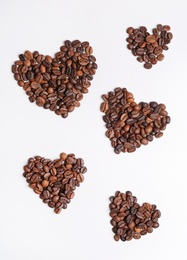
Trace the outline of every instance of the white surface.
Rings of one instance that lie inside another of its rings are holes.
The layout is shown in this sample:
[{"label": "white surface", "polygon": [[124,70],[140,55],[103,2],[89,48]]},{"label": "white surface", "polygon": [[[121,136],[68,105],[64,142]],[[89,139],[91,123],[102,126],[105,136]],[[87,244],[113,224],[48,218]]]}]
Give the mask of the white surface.
[{"label": "white surface", "polygon": [[[186,242],[187,220],[186,172],[187,122],[186,118],[187,78],[186,64],[187,58],[186,44],[187,40],[187,0],[169,1],[157,0],[156,2],[135,0],[131,1],[123,0],[109,1],[105,0],[67,0],[45,0],[22,1],[0,0],[0,22],[1,26],[0,43],[0,78],[1,100],[0,104],[1,118],[0,134],[1,138],[0,191],[0,260],[58,260],[62,259],[73,260],[109,260],[118,259],[135,260],[140,259],[149,260],[187,260]],[[11,65],[26,49],[52,55],[57,52],[65,39],[88,40],[93,47],[99,68],[92,83],[89,94],[85,95],[80,107],[64,119],[29,102],[24,92],[16,83],[11,72]],[[164,136],[131,154],[115,154],[105,134],[105,128],[99,108],[102,95],[118,86],[125,87],[134,94],[136,101],[155,101],[165,103],[172,120],[165,131]],[[58,216],[37,197],[22,177],[23,167],[29,156],[40,155],[54,159],[63,151],[69,153],[73,152],[78,157],[83,157],[88,170],[85,176],[85,182],[76,191],[75,197],[66,209]],[[131,190],[141,203],[146,201],[156,204],[161,211],[160,228],[137,241],[123,242],[114,242],[108,212],[108,198],[117,190]],[[126,35],[125,31],[127,27],[145,25],[150,30],[159,23],[171,25],[174,38],[165,54],[166,59],[148,72],[136,60],[126,48]]]}]

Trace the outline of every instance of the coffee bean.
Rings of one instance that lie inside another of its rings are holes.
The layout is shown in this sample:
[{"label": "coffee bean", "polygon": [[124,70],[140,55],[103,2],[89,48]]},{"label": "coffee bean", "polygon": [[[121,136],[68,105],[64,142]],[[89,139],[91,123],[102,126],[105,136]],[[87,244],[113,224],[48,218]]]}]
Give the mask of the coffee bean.
[{"label": "coffee bean", "polygon": [[[30,51],[26,50],[28,51],[25,51],[24,56],[22,56],[26,58],[23,60],[29,59],[27,60],[32,60],[33,59],[33,55]],[[20,58],[20,60],[21,60],[21,59]]]},{"label": "coffee bean", "polygon": [[36,100],[36,104],[39,106],[43,106],[45,103],[45,99],[41,97],[37,97]]},{"label": "coffee bean", "polygon": [[157,40],[156,39],[154,35],[149,35],[146,37],[146,41],[149,43],[153,43]]},{"label": "coffee bean", "polygon": [[109,204],[111,220],[110,222],[113,227],[112,230],[114,233],[114,240],[117,241],[121,240],[122,241],[129,241],[133,239],[140,239],[142,236],[153,232],[153,228],[158,228],[159,226],[158,219],[161,215],[160,211],[156,207],[156,205],[152,205],[149,203],[143,203],[141,207],[137,202],[137,198],[131,194],[133,192],[127,191],[124,193],[117,191],[114,196],[109,197],[111,202],[117,201],[121,203],[111,203]]},{"label": "coffee bean", "polygon": [[129,29],[128,27],[126,31],[129,35],[133,33],[134,29],[132,27],[129,27]]},{"label": "coffee bean", "polygon": [[157,30],[161,32],[163,30],[163,26],[160,24],[157,25]]},{"label": "coffee bean", "polygon": [[154,50],[154,53],[157,55],[161,54],[163,50],[161,46],[157,46]]},{"label": "coffee bean", "polygon": [[127,46],[128,49],[131,50],[134,48],[133,44],[129,43]]},{"label": "coffee bean", "polygon": [[164,55],[163,54],[159,54],[157,57],[158,62],[159,61],[162,61],[164,59]]},{"label": "coffee bean", "polygon": [[24,171],[23,175],[28,183],[29,187],[33,189],[35,193],[39,194],[44,203],[47,203],[49,207],[54,208],[54,212],[58,214],[63,209],[67,208],[67,203],[70,203],[70,201],[75,195],[74,191],[84,180],[83,174],[88,170],[84,165],[84,161],[80,158],[76,159],[74,154],[61,153],[60,158],[52,161],[41,156],[37,156],[28,159],[28,163],[23,167]]},{"label": "coffee bean", "polygon": [[64,118],[66,118],[75,108],[80,106],[80,101],[83,97],[84,94],[88,93],[91,83],[90,82],[95,74],[97,69],[96,58],[92,55],[93,49],[87,41],[82,43],[78,40],[72,41],[66,40],[64,45],[60,47],[60,51],[56,53],[54,58],[48,55],[44,56],[37,51],[33,52],[27,51],[23,54],[19,55],[20,60],[16,61],[12,67],[12,72],[14,73],[14,77],[20,87],[23,87],[29,97],[29,102],[36,102],[37,105],[46,109],[49,109]]},{"label": "coffee bean", "polygon": [[47,187],[49,184],[50,183],[46,180],[43,180],[42,183],[41,183],[43,187]]},{"label": "coffee bean", "polygon": [[138,58],[137,56],[137,60],[140,62],[143,62],[144,61],[142,57],[143,56],[139,56]]},{"label": "coffee bean", "polygon": [[138,48],[136,51],[137,55],[142,56],[144,53],[144,49],[142,48]]},{"label": "coffee bean", "polygon": [[50,198],[50,192],[48,190],[44,190],[43,193],[43,197],[46,199]]},{"label": "coffee bean", "polygon": [[157,28],[153,28],[153,34],[148,33],[146,27],[142,26],[138,28],[134,29],[135,28],[129,27],[126,31],[129,37],[125,40],[128,42],[127,48],[131,51],[134,56],[138,56],[137,59],[140,62],[144,62],[144,68],[149,69],[151,69],[153,65],[157,64],[157,61],[160,61],[164,59],[164,55],[162,54],[163,50],[169,50],[168,45],[173,37],[172,33],[168,31],[170,31],[170,26],[166,25],[164,26],[158,23]]},{"label": "coffee bean", "polygon": [[163,25],[163,30],[166,31],[170,31],[170,29],[171,29],[169,25],[165,25],[164,27]]},{"label": "coffee bean", "polygon": [[146,62],[144,65],[145,68],[147,69],[151,69],[152,68],[152,64],[150,62]]},{"label": "coffee bean", "polygon": [[132,93],[128,92],[126,88],[117,88],[113,91],[111,91],[106,94],[102,95],[103,101],[100,107],[101,112],[105,113],[103,119],[106,125],[107,130],[105,134],[110,140],[115,153],[118,154],[122,152],[133,152],[142,145],[147,145],[151,140],[152,142],[154,136],[157,138],[161,137],[164,133],[162,131],[166,129],[166,125],[170,123],[170,117],[168,117],[168,113],[164,104],[159,104],[153,101],[149,103],[141,102],[138,105],[135,101]]},{"label": "coffee bean", "polygon": [[57,195],[55,196],[53,196],[52,201],[56,203],[57,201],[58,203],[59,197],[58,195]]},{"label": "coffee bean", "polygon": [[108,104],[103,102],[101,105],[100,109],[102,112],[106,112],[108,109]]}]

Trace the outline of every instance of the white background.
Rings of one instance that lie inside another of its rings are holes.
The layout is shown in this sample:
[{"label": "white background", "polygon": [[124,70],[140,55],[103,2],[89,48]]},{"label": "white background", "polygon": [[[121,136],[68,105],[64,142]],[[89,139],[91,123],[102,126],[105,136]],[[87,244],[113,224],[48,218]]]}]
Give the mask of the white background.
[{"label": "white background", "polygon": [[[132,260],[140,259],[149,260],[187,260],[187,241],[186,236],[187,204],[186,183],[187,111],[186,107],[187,89],[187,53],[186,49],[187,37],[187,0],[168,1],[160,0],[155,1],[121,0],[109,1],[105,0],[34,0],[30,1],[20,0],[0,0],[0,116],[1,157],[0,170],[0,260],[62,260],[105,260],[121,259]],[[66,39],[74,40],[78,39],[82,41],[88,40],[93,47],[99,68],[92,83],[89,94],[85,95],[80,107],[64,119],[29,102],[22,88],[18,86],[11,72],[11,66],[25,50],[37,50],[43,54],[54,55]],[[116,155],[105,135],[105,128],[100,109],[101,95],[119,86],[125,87],[134,94],[136,101],[155,101],[166,104],[168,112],[172,119],[162,138],[157,139],[133,153]],[[23,167],[29,157],[39,155],[55,160],[62,151],[84,158],[88,171],[85,176],[85,182],[76,191],[76,195],[66,210],[57,215],[39,199],[37,195],[30,189],[22,175]],[[145,202],[156,204],[161,211],[160,227],[141,239],[123,243],[113,241],[108,207],[109,197],[117,190],[131,190],[138,198],[140,203]],[[137,27],[144,25],[150,30],[159,23],[170,25],[174,37],[165,55],[165,59],[150,70],[145,70],[126,47],[126,28],[130,26]]]}]

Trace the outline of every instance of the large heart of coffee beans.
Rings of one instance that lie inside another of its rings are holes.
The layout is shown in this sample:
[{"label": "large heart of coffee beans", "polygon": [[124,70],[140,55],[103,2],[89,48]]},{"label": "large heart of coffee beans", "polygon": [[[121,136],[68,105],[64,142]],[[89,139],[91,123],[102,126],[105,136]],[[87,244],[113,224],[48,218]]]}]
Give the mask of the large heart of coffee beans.
[{"label": "large heart of coffee beans", "polygon": [[91,85],[90,81],[92,80],[97,68],[96,59],[92,54],[93,50],[88,42],[80,42],[79,40],[71,41],[67,40],[64,45],[60,47],[60,51],[56,53],[54,58],[48,55],[44,56],[37,51],[32,52],[28,51],[19,55],[19,60],[16,61],[12,67],[12,72],[14,73],[14,77],[20,87],[22,86],[29,98],[30,102],[36,102],[37,105],[46,109],[49,109],[64,118],[68,117],[68,113],[73,111],[75,107],[79,107],[84,94],[88,93],[88,89]]},{"label": "large heart of coffee beans", "polygon": [[153,137],[159,138],[163,135],[163,131],[170,122],[170,118],[166,110],[166,106],[163,104],[159,104],[154,101],[148,103],[144,102],[137,104],[134,100],[133,94],[127,91],[127,89],[118,87],[114,91],[110,91],[108,94],[102,95],[104,102],[100,105],[100,109],[104,114],[103,119],[106,124],[107,131],[106,132],[106,136],[111,140],[111,144],[114,149],[115,153],[119,154],[121,152],[133,152],[142,145],[146,145],[153,140]]},{"label": "large heart of coffee beans", "polygon": [[169,49],[167,45],[168,45],[173,37],[172,33],[168,31],[170,31],[170,26],[168,25],[164,25],[158,24],[156,28],[154,28],[152,34],[150,34],[145,26],[141,26],[141,27],[135,29],[132,27],[127,28],[128,37],[126,40],[128,43],[127,48],[132,51],[133,56],[138,56],[137,59],[140,62],[144,62],[144,68],[149,69],[151,69],[153,65],[157,64],[158,61],[162,61],[164,58],[163,51]]},{"label": "large heart of coffee beans", "polygon": [[30,188],[32,188],[34,192],[40,196],[44,203],[48,204],[49,207],[54,208],[54,212],[58,214],[62,209],[66,209],[68,204],[75,195],[74,191],[84,180],[84,173],[86,173],[87,169],[84,165],[84,161],[80,158],[76,159],[74,154],[61,153],[60,158],[53,161],[40,156],[36,156],[28,159],[28,163],[24,167],[24,171],[23,175],[28,183]]},{"label": "large heart of coffee beans", "polygon": [[120,191],[116,191],[115,195],[110,198],[110,204],[109,204],[111,220],[111,225],[113,226],[112,231],[115,233],[114,238],[117,242],[121,239],[123,241],[129,241],[133,239],[140,239],[142,235],[145,235],[153,232],[153,228],[159,228],[158,218],[161,216],[161,212],[156,208],[156,205],[152,205],[149,203],[144,203],[140,206],[137,202],[137,198],[129,191],[122,193]]}]

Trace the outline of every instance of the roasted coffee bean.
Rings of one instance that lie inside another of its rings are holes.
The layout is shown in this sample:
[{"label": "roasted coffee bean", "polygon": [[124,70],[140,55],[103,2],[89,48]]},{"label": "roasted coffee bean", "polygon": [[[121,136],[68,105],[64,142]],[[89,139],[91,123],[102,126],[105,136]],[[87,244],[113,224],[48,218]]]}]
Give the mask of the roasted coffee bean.
[{"label": "roasted coffee bean", "polygon": [[102,120],[105,122],[107,130],[105,134],[110,140],[115,153],[118,154],[122,152],[133,152],[142,145],[146,145],[153,140],[153,137],[159,138],[163,135],[163,131],[170,122],[170,118],[164,104],[159,104],[153,101],[149,103],[141,102],[138,105],[135,101],[132,93],[128,92],[126,88],[117,88],[107,94],[102,95],[103,101],[100,107],[101,112],[106,113]]},{"label": "roasted coffee bean", "polygon": [[150,43],[154,43],[156,40],[155,36],[153,35],[150,35],[146,36],[146,42]]},{"label": "roasted coffee bean", "polygon": [[29,51],[25,51],[25,53],[18,56],[20,60],[16,61],[12,67],[12,72],[14,73],[14,77],[20,87],[23,87],[29,97],[29,102],[36,102],[37,105],[46,109],[49,109],[64,118],[66,118],[75,108],[80,106],[80,101],[83,97],[84,94],[88,93],[91,84],[90,82],[95,74],[97,68],[96,59],[92,54],[93,50],[87,41],[82,43],[78,40],[72,41],[66,40],[64,45],[60,47],[60,51],[56,53],[54,58],[48,55],[45,56],[36,51],[32,53]]},{"label": "roasted coffee bean", "polygon": [[142,56],[144,53],[144,49],[142,48],[138,48],[136,51],[136,52],[138,56]]},{"label": "roasted coffee bean", "polygon": [[163,50],[167,50],[169,49],[167,45],[168,45],[173,37],[172,33],[168,31],[170,31],[170,27],[171,26],[158,24],[156,29],[155,27],[153,30],[153,34],[148,33],[146,27],[142,26],[138,28],[134,29],[135,28],[129,27],[126,31],[129,37],[125,40],[128,42],[127,48],[131,51],[134,56],[138,56],[137,59],[140,62],[144,62],[144,68],[149,69],[151,69],[153,65],[157,64],[157,61],[160,61],[164,59],[164,55],[162,54]]},{"label": "roasted coffee bean", "polygon": [[117,241],[121,240],[123,241],[129,241],[133,239],[140,239],[142,236],[153,232],[153,228],[158,228],[159,226],[158,219],[161,215],[160,211],[156,207],[156,205],[152,205],[148,203],[143,203],[141,207],[137,202],[137,198],[131,194],[133,193],[129,191],[122,193],[120,191],[116,191],[115,195],[110,197],[110,202],[121,202],[119,203],[109,203],[111,221],[110,222],[113,227],[112,230],[114,234],[114,240]]},{"label": "roasted coffee bean", "polygon": [[163,54],[159,54],[157,57],[158,62],[159,61],[162,61],[164,59],[164,55]]},{"label": "roasted coffee bean", "polygon": [[75,196],[74,190],[85,180],[83,175],[88,169],[84,166],[84,162],[82,158],[76,159],[74,154],[61,153],[60,158],[52,161],[41,156],[37,156],[28,159],[28,163],[23,167],[24,171],[23,175],[28,183],[29,187],[33,189],[35,193],[39,194],[44,203],[48,204],[49,207],[54,208],[54,212],[58,214],[63,209],[67,208],[67,203],[70,203],[70,200]]},{"label": "roasted coffee bean", "polygon": [[145,68],[147,69],[151,69],[152,68],[152,64],[150,62],[146,62],[144,65]]}]

